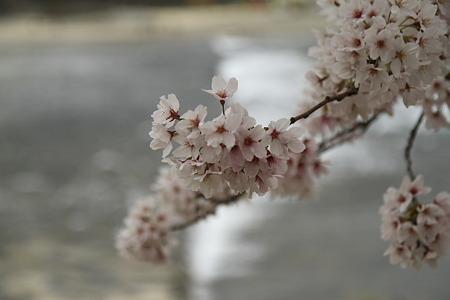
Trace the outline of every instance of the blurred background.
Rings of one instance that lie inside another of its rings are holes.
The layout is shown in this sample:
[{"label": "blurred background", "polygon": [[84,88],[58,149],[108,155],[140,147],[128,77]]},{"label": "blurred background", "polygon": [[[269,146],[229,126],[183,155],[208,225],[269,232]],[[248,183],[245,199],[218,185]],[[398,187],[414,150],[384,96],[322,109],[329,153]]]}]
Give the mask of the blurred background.
[{"label": "blurred background", "polygon": [[[400,184],[403,173],[402,150],[407,134],[418,112],[404,110],[396,120],[384,119],[362,140],[326,155],[333,163],[329,176],[320,181],[316,200],[308,202],[260,199],[220,210],[219,215],[178,236],[180,242],[171,265],[161,266],[125,261],[118,257],[114,248],[114,238],[131,203],[148,194],[161,160],[161,152],[149,150],[150,116],[161,96],[170,93],[178,94],[182,112],[204,103],[214,116],[220,108],[202,89],[208,89],[213,75],[239,78],[240,88],[234,99],[243,103],[260,122],[291,115],[301,97],[305,73],[312,61],[305,53],[315,42],[310,28],[322,28],[325,23],[310,0],[277,0],[218,1],[208,0],[99,0],[95,1],[3,0],[0,4],[0,300],[133,299],[347,299],[351,300],[400,299],[448,299],[449,258],[444,259],[437,271],[402,270],[381,256],[388,245],[379,239],[379,219],[377,211],[386,187]],[[445,190],[448,185],[446,170],[448,134],[421,132],[415,149],[417,172],[423,174],[436,191]]]}]

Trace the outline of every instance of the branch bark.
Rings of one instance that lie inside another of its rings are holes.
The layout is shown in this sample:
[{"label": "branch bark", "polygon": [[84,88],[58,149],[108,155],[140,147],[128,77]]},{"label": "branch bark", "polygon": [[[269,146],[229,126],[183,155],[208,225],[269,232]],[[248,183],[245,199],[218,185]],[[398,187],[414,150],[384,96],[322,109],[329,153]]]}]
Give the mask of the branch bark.
[{"label": "branch bark", "polygon": [[319,144],[318,152],[321,153],[325,152],[330,149],[334,147],[349,141],[354,138],[364,134],[370,126],[377,118],[380,114],[375,114],[366,121],[356,123],[352,126],[341,131],[337,133],[333,136],[323,141]]},{"label": "branch bark", "polygon": [[358,93],[358,88],[352,87],[347,90],[347,91],[342,93],[335,96],[327,96],[324,100],[317,104],[307,111],[299,115],[290,118],[290,123],[291,125],[301,119],[305,119],[307,118],[313,113],[322,107],[331,102],[335,101],[339,102],[346,98],[350,96],[355,95]]},{"label": "branch bark", "polygon": [[404,156],[406,163],[407,172],[411,180],[414,180],[416,176],[415,175],[413,171],[412,166],[411,151],[419,128],[424,116],[424,113],[422,112],[413,128],[412,129],[409,135],[409,136],[406,147],[405,146]]},{"label": "branch bark", "polygon": [[[243,194],[237,194],[239,195],[234,195],[229,197],[225,199],[217,200],[212,199],[211,202],[215,204],[214,205],[211,209],[203,214],[199,215],[192,219],[182,223],[171,226],[171,231],[174,231],[183,230],[195,224],[200,221],[205,219],[209,216],[213,215],[216,213],[216,209],[221,205],[229,205],[237,202],[242,199]],[[199,197],[203,197],[203,195],[199,194]]]}]

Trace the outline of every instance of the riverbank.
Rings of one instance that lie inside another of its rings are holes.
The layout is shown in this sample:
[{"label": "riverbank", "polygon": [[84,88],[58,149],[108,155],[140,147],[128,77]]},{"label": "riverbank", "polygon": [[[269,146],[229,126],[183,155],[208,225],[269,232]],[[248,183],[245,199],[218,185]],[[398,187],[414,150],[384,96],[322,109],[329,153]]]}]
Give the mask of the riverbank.
[{"label": "riverbank", "polygon": [[318,28],[323,27],[323,18],[317,16],[316,9],[312,6],[290,9],[283,7],[278,7],[239,5],[219,5],[221,6],[154,8],[141,8],[111,9],[90,14],[70,16],[52,19],[39,15],[29,14],[0,19],[0,41],[4,43],[54,43],[58,42],[73,43],[103,43],[144,41],[155,38],[175,38],[179,36],[215,36],[225,34],[242,35],[286,34],[310,32],[311,28]]}]

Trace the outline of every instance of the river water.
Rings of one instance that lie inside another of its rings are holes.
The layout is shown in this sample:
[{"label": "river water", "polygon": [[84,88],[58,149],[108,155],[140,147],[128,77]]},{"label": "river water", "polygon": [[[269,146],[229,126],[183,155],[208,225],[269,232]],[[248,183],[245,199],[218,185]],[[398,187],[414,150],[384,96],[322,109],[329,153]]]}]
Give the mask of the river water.
[{"label": "river water", "polygon": [[[378,208],[382,202],[381,196],[388,186],[399,184],[404,172],[402,150],[415,112],[405,111],[395,120],[384,119],[361,140],[331,152],[325,157],[331,161],[330,174],[319,181],[317,199],[307,202],[259,199],[221,210],[218,216],[190,229],[182,255],[189,263],[160,267],[122,261],[113,248],[115,234],[120,226],[129,203],[146,194],[160,164],[160,152],[148,150],[151,111],[155,109],[159,96],[173,92],[179,96],[183,111],[200,104],[208,105],[210,112],[219,112],[208,95],[199,89],[209,88],[211,77],[217,74],[239,78],[240,88],[234,100],[242,102],[260,122],[291,115],[303,88],[303,73],[311,62],[305,55],[311,36],[278,36],[247,38],[225,37],[212,39],[203,37],[156,38],[147,42],[96,44],[68,44],[60,43],[27,45],[1,44],[0,52],[0,299],[128,299],[183,299],[173,286],[179,276],[192,277],[191,299],[315,299],[395,299],[448,300],[449,258],[444,258],[437,270],[402,270],[381,256],[388,244],[380,240]],[[448,188],[448,132],[436,134],[420,131],[414,153],[416,170],[438,191]]]},{"label": "river water", "polygon": [[217,57],[211,50],[208,39],[180,38],[175,40],[162,38],[145,42],[98,44],[47,43],[43,44],[2,44],[0,50],[0,299],[49,299],[177,299],[172,291],[177,274],[185,274],[179,265],[155,266],[125,261],[118,257],[114,247],[114,238],[126,214],[127,206],[141,196],[146,195],[160,165],[161,153],[149,149],[150,116],[161,95],[174,92],[180,95],[185,109],[203,101],[210,102],[209,97],[199,89],[209,87]]}]

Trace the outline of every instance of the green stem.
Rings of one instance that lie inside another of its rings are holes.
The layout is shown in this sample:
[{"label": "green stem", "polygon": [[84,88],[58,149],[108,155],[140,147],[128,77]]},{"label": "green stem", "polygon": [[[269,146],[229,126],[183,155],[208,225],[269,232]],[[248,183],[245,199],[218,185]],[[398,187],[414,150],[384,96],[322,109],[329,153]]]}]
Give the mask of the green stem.
[{"label": "green stem", "polygon": [[220,103],[222,107],[222,111],[223,115],[225,115],[225,111],[224,104],[225,106],[225,101],[226,100],[222,99],[221,98]]}]

